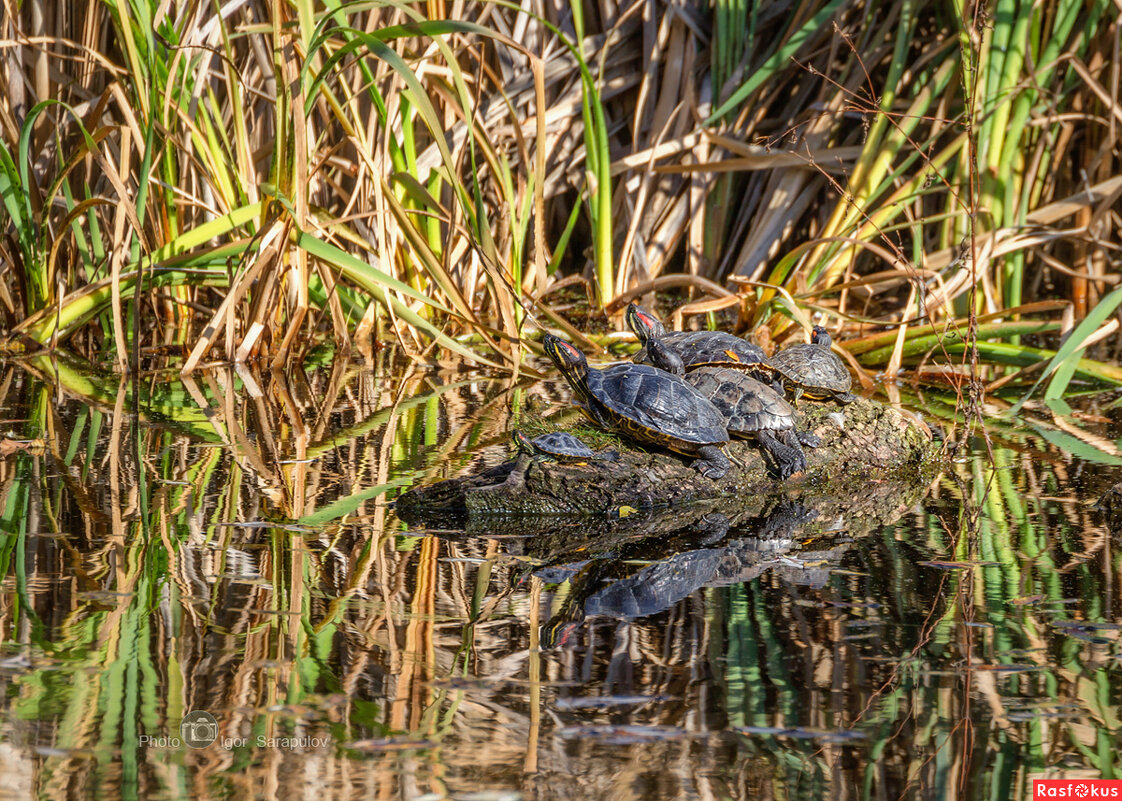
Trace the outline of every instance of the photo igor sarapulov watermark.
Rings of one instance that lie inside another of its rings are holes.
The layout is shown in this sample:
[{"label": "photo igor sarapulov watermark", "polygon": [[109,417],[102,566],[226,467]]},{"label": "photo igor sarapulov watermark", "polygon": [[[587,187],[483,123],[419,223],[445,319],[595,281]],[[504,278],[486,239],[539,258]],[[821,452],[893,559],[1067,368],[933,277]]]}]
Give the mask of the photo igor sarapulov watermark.
[{"label": "photo igor sarapulov watermark", "polygon": [[[177,749],[185,746],[194,749],[205,748],[219,740],[219,728],[216,718],[209,712],[202,710],[193,710],[184,716],[179,727],[179,736],[162,736],[140,735],[139,742],[140,746]],[[282,737],[259,735],[254,738],[222,737],[219,743],[221,747],[226,749],[247,747],[295,749],[322,748],[328,745],[330,738],[309,736],[293,737]]]}]

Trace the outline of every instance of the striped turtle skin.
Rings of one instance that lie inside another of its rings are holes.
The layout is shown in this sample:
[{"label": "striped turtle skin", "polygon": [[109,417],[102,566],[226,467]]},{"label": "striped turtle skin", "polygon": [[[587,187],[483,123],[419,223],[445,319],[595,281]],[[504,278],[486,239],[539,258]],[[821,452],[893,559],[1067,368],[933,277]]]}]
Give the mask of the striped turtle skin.
[{"label": "striped turtle skin", "polygon": [[663,324],[647,311],[632,302],[627,309],[626,318],[628,326],[643,345],[634,358],[635,362],[651,364],[678,375],[706,366],[719,366],[745,371],[758,380],[770,384],[779,379],[779,375],[759,346],[726,332],[708,331],[667,332]]},{"label": "striped turtle skin", "polygon": [[831,349],[832,339],[824,327],[815,326],[812,331],[811,342],[792,345],[776,354],[772,359],[772,363],[780,375],[780,381],[785,390],[790,393],[795,404],[803,396],[815,400],[834,400],[840,403],[847,404],[855,400],[855,396],[849,393],[852,383],[851,375],[841,359]]},{"label": "striped turtle skin", "polygon": [[730,463],[720,448],[729,440],[723,417],[716,407],[682,379],[658,368],[637,364],[616,364],[600,369],[590,368],[583,353],[571,344],[548,333],[543,340],[545,350],[571,387],[576,401],[586,416],[602,428],[621,432],[640,442],[655,444],[683,454],[697,456],[692,465],[710,479],[719,479],[727,473]]}]

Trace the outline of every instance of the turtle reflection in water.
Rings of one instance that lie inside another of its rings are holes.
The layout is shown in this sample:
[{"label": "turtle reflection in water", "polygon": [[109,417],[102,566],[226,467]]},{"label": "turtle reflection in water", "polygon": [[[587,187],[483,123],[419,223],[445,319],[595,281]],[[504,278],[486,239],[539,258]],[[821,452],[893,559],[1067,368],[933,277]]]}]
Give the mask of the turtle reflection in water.
[{"label": "turtle reflection in water", "polygon": [[680,378],[648,365],[616,364],[600,369],[589,368],[584,354],[571,344],[547,333],[543,340],[545,350],[571,387],[575,400],[585,415],[602,428],[621,432],[639,441],[658,445],[683,454],[697,456],[692,465],[705,476],[714,480],[725,477],[731,463],[721,449],[729,439],[723,416],[713,404]]},{"label": "turtle reflection in water", "polygon": [[[784,497],[758,518],[740,518],[730,529],[730,520],[720,513],[705,514],[692,525],[695,533],[706,535],[699,545],[711,545],[709,531],[717,526],[732,537],[723,548],[703,547],[667,555],[663,549],[683,542],[671,532],[624,549],[624,560],[604,558],[566,565],[534,570],[534,575],[547,581],[567,581],[570,588],[544,629],[543,647],[565,646],[588,615],[633,620],[661,613],[702,588],[726,586],[754,580],[767,571],[777,571],[786,582],[820,588],[825,585],[846,549],[829,545],[826,550],[805,551],[802,529],[819,517],[818,511]],[[636,571],[632,560],[640,560],[648,564]]]},{"label": "turtle reflection in water", "polygon": [[616,461],[619,457],[618,451],[612,450],[596,452],[587,446],[584,442],[574,435],[563,431],[551,432],[531,439],[521,431],[516,429],[512,433],[512,438],[517,450],[534,458],[550,459],[563,463],[586,463],[590,461]]}]

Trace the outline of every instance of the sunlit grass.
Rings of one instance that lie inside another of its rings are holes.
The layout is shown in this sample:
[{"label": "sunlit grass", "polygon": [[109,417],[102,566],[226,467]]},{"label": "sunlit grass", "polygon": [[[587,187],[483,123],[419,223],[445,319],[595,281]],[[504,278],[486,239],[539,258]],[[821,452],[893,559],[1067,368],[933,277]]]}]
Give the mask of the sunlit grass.
[{"label": "sunlit grass", "polygon": [[[0,141],[4,273],[0,296],[9,324],[8,351],[78,342],[124,369],[151,343],[177,343],[187,371],[214,360],[296,363],[319,341],[395,340],[423,359],[443,353],[496,368],[515,369],[536,321],[562,325],[548,308],[560,283],[588,280],[595,308],[569,323],[583,330],[640,292],[690,286],[684,319],[735,307],[741,328],[782,344],[807,312],[828,323],[841,341],[886,331],[894,344],[865,363],[891,375],[908,370],[917,329],[978,314],[1020,319],[1016,310],[1049,299],[1063,303],[1035,316],[1060,328],[1031,334],[1007,329],[989,335],[1025,358],[1059,359],[1045,370],[1050,398],[1066,391],[1082,342],[1106,343],[1116,336],[1115,302],[1097,306],[1115,282],[1116,104],[1108,89],[1110,4],[1056,0],[1030,7],[1002,0],[981,12],[955,2],[803,3],[791,14],[771,14],[771,6],[718,3],[707,12],[713,34],[675,14],[643,22],[633,6],[589,15],[579,3],[565,20],[499,3],[474,4],[456,21],[404,3],[348,3],[338,7],[247,5],[224,17],[211,8],[187,17],[150,0],[92,5],[60,17],[4,69],[16,92],[4,105]],[[986,384],[1011,374],[992,348],[979,350]],[[1056,346],[1083,318],[1097,322]],[[87,30],[105,30],[96,45],[82,45]],[[941,358],[966,363],[948,348]]]}]

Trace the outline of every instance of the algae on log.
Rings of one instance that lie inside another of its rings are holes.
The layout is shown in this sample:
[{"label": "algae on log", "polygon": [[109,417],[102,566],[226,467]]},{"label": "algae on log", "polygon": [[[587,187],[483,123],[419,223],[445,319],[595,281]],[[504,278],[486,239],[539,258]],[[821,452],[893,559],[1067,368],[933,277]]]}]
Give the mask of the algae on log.
[{"label": "algae on log", "polygon": [[713,482],[689,466],[692,459],[660,449],[625,449],[617,462],[570,465],[536,461],[525,455],[475,474],[407,491],[396,501],[397,513],[405,519],[421,520],[446,513],[466,512],[470,518],[479,514],[606,515],[626,507],[645,509],[723,498],[765,497],[814,484],[815,494],[864,492],[869,479],[891,477],[895,482],[911,474],[919,484],[938,450],[921,424],[896,409],[871,400],[859,398],[850,405],[801,403],[797,428],[815,433],[823,440],[818,448],[806,449],[808,468],[803,475],[781,482],[770,477],[758,447],[753,441],[733,440],[727,451],[744,466],[734,464],[725,478]]}]

